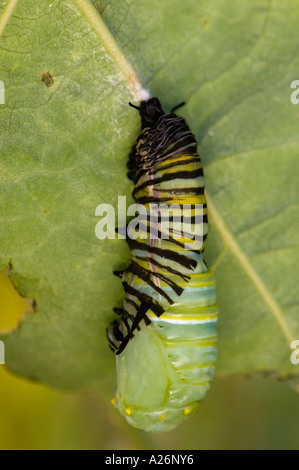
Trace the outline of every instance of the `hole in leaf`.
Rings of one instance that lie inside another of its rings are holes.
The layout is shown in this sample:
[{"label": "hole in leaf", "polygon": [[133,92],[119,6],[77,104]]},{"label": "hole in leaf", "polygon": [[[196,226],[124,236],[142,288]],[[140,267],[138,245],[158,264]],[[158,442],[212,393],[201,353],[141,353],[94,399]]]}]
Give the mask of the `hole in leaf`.
[{"label": "hole in leaf", "polygon": [[32,299],[24,297],[17,291],[10,277],[10,273],[11,267],[7,267],[4,271],[0,271],[0,332],[5,332],[16,328],[21,318],[26,314],[31,314],[35,312],[35,301]]}]

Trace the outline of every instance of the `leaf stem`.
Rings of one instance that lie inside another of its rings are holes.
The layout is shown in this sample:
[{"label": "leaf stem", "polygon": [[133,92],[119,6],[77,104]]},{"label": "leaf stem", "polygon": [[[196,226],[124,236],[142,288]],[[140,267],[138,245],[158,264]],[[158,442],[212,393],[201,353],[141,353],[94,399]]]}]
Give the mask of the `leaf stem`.
[{"label": "leaf stem", "polygon": [[125,79],[129,84],[135,96],[136,100],[147,100],[149,97],[149,93],[143,87],[135,70],[124,54],[120,47],[95,8],[90,2],[89,0],[74,0],[74,2],[87,20],[100,39],[102,44],[106,50],[108,54],[112,57]]},{"label": "leaf stem", "polygon": [[9,0],[5,6],[2,14],[0,18],[0,37],[1,37],[6,26],[18,2],[18,0]]}]

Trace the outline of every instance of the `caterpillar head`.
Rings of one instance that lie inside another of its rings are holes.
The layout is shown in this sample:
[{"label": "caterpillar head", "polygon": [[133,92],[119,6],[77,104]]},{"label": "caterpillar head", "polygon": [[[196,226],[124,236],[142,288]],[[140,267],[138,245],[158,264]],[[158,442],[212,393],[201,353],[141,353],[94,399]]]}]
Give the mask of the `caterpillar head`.
[{"label": "caterpillar head", "polygon": [[141,101],[140,107],[136,106],[131,103],[129,103],[130,106],[138,110],[140,114],[142,123],[142,129],[155,126],[161,116],[165,115],[165,113],[158,98],[154,97],[146,101]]}]

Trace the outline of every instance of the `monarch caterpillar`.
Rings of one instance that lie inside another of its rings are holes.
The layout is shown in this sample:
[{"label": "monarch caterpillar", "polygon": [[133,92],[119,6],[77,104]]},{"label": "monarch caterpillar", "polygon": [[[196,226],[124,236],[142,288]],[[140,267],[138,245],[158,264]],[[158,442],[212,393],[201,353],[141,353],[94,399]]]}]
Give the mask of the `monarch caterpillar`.
[{"label": "monarch caterpillar", "polygon": [[[126,294],[122,309],[114,309],[121,319],[112,323],[107,331],[110,348],[116,352],[118,389],[112,402],[133,426],[149,432],[165,432],[171,430],[197,411],[199,404],[204,398],[214,376],[217,353],[217,325],[218,309],[216,303],[216,291],[214,275],[207,267],[203,257],[208,228],[207,208],[205,196],[202,164],[197,151],[197,143],[185,120],[174,113],[175,107],[169,115],[165,113],[157,97],[140,103],[140,107],[130,104],[134,108],[138,109],[141,117],[142,131],[129,157],[128,174],[135,184],[133,195],[136,202],[145,206],[148,214],[154,205],[154,220],[146,218],[140,225],[141,234],[156,233],[156,237],[131,237],[128,229],[127,241],[131,251],[131,265],[123,272],[115,272],[121,279]],[[162,220],[173,203],[174,207],[170,220],[174,223],[183,206],[183,215],[189,215],[189,230],[200,235],[192,238],[187,230],[175,237],[175,228],[169,229],[167,238],[163,238]]]}]

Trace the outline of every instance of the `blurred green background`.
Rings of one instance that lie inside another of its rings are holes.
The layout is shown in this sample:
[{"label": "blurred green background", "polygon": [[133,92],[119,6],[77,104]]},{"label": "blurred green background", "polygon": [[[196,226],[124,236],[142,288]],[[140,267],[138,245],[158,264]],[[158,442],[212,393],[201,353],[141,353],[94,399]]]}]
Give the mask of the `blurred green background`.
[{"label": "blurred green background", "polygon": [[[298,396],[291,386],[271,378],[256,378],[252,380],[241,378],[216,380],[198,414],[174,431],[165,434],[151,435],[131,428],[111,405],[109,396],[101,396],[97,393],[72,394],[58,391],[20,379],[9,373],[4,366],[0,366],[0,450],[31,449],[103,449],[107,450],[126,449],[252,449],[299,449],[299,436],[298,429],[299,417]],[[12,327],[28,307],[28,303],[16,293],[6,274],[1,273],[0,278],[0,331]]]}]

